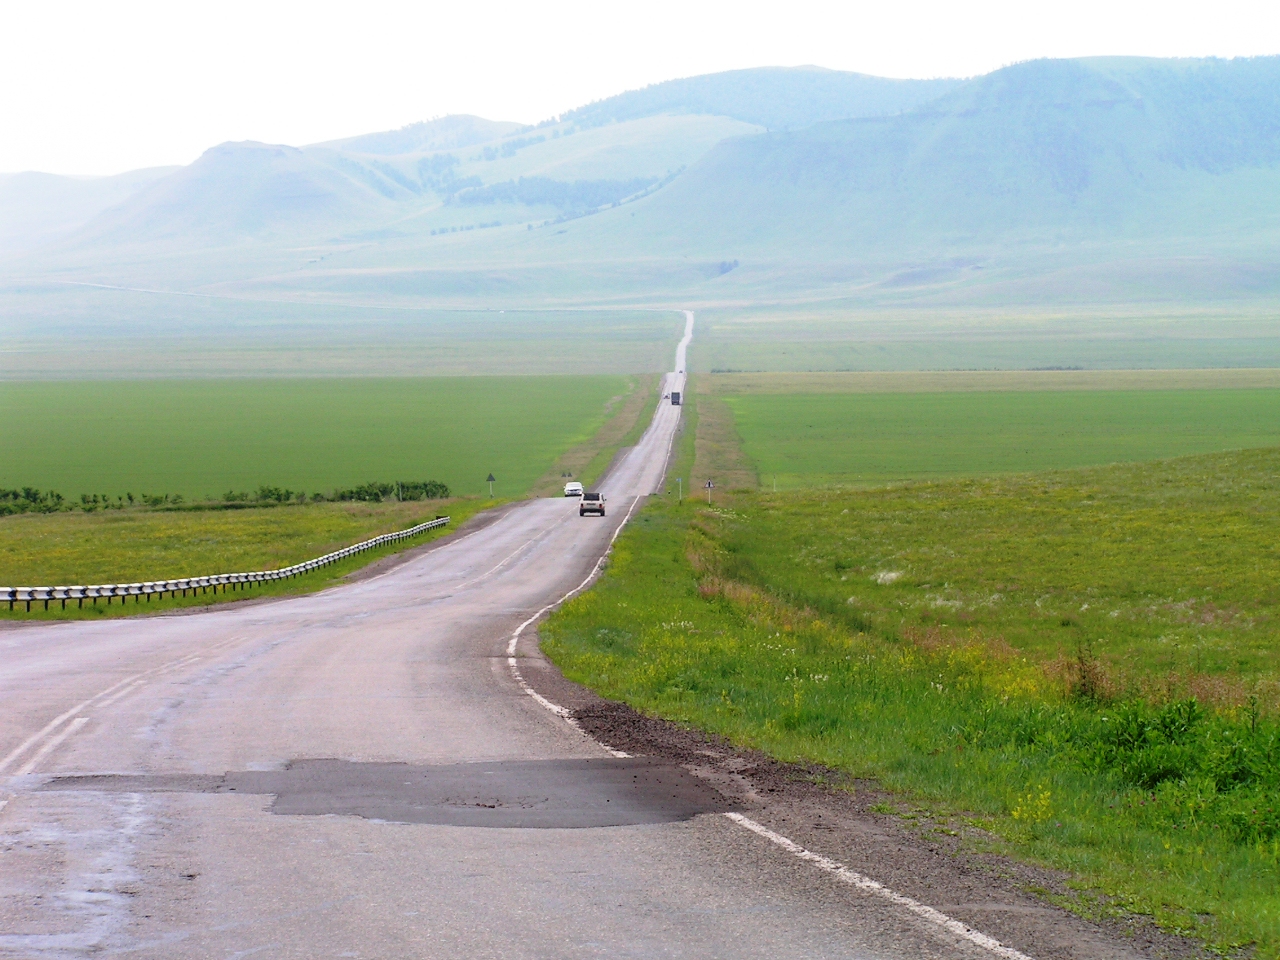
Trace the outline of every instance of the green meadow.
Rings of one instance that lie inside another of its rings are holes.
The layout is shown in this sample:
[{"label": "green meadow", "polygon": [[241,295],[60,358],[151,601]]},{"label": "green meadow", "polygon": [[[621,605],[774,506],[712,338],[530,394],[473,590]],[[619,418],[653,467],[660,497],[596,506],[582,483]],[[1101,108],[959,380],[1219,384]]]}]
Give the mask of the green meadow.
[{"label": "green meadow", "polygon": [[[1030,464],[1116,456],[1136,423],[1150,423],[1158,436],[1145,453],[1212,441],[1207,425],[1220,424],[1219,449],[1252,436],[1275,401],[1259,394],[1200,391],[1180,405],[1162,391],[1063,394],[1053,430],[1029,431],[996,461],[968,455],[966,436],[988,444],[1002,433],[973,415],[994,410],[1044,412],[1046,397],[1011,392],[1022,404],[994,406],[992,392],[933,393],[942,405],[921,408],[918,393],[871,395],[902,424],[904,411],[946,416],[960,441],[936,434],[973,473],[997,463],[1004,474],[884,484],[886,477],[938,468],[907,446],[872,445],[884,468],[876,486],[817,486],[780,492],[718,490],[713,500],[655,498],[620,538],[607,573],[593,590],[565,605],[542,627],[543,647],[569,677],[651,715],[697,726],[786,760],[819,764],[880,783],[894,798],[883,808],[921,829],[963,833],[969,847],[1053,866],[1073,877],[1057,901],[1088,916],[1140,913],[1225,951],[1247,948],[1257,957],[1280,958],[1280,590],[1274,518],[1280,513],[1280,449],[1263,448],[1032,472]],[[1111,435],[1074,454],[1058,434],[1085,436],[1069,416],[1110,411],[1121,396],[1129,406]],[[672,476],[700,477],[703,418],[694,407]]]},{"label": "green meadow", "polygon": [[0,487],[54,489],[73,501],[81,494],[180,494],[187,500],[217,497],[228,491],[254,491],[263,483],[313,494],[373,480],[439,480],[456,495],[488,495],[487,475],[496,476],[495,496],[522,496],[567,451],[591,438],[640,383],[639,376],[580,376],[8,382],[0,384],[0,450]]},{"label": "green meadow", "polygon": [[439,515],[449,515],[452,523],[402,542],[366,552],[298,578],[255,586],[243,592],[197,594],[134,603],[61,608],[57,603],[47,613],[38,605],[30,613],[0,605],[0,619],[93,618],[195,606],[252,596],[297,594],[320,589],[381,557],[422,544],[449,533],[493,501],[477,499],[370,503],[362,502],[291,504],[231,510],[115,510],[16,515],[0,519],[0,585],[122,583],[278,568],[307,560],[385,533],[401,530]]},{"label": "green meadow", "polygon": [[1147,460],[1280,443],[1280,389],[1099,389],[904,393],[900,392],[803,394],[721,393],[732,413],[745,456],[754,464],[762,487],[777,483],[779,489],[832,485],[866,485],[913,478],[980,476]]}]

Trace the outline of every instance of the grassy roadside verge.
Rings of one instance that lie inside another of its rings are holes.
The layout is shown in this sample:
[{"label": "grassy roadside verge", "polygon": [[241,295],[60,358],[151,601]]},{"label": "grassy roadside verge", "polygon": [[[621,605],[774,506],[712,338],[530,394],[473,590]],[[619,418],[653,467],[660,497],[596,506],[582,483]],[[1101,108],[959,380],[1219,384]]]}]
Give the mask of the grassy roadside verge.
[{"label": "grassy roadside verge", "polygon": [[731,408],[722,397],[713,392],[715,377],[699,377],[691,386],[696,393],[695,404],[699,411],[697,425],[694,455],[695,474],[691,479],[699,487],[710,478],[719,490],[755,490],[759,485],[759,478],[755,466],[744,453]]},{"label": "grassy roadside verge", "polygon": [[376,560],[445,537],[473,515],[498,503],[471,497],[448,500],[395,503],[322,503],[227,511],[124,511],[116,513],[28,515],[6,518],[0,525],[0,581],[10,585],[127,582],[277,568],[309,559],[375,536],[406,528],[440,514],[452,517],[448,527],[426,532],[415,538],[366,552],[301,577],[257,586],[247,590],[108,605],[77,607],[9,611],[7,605],[0,605],[0,620],[95,619],[202,606],[254,597],[295,595],[324,589]]},{"label": "grassy roadside verge", "polygon": [[531,496],[553,496],[559,494],[568,476],[589,487],[599,479],[619,449],[635,444],[651,420],[656,405],[661,376],[654,374],[628,378],[628,391],[610,401],[603,424],[588,439],[565,452],[556,462],[532,487]]},{"label": "grassy roadside verge", "polygon": [[[1068,871],[1076,878],[1067,906],[1081,912],[1138,912],[1223,950],[1252,945],[1257,957],[1280,957],[1280,728],[1274,641],[1280,596],[1268,587],[1280,574],[1270,532],[1280,490],[1280,453],[1261,451],[992,481],[953,481],[867,491],[717,495],[715,503],[655,497],[620,538],[600,584],[559,611],[541,629],[544,649],[569,677],[645,713],[693,725],[789,761],[814,762],[877,781],[935,819],[981,830],[969,843]],[[689,473],[693,453],[686,433],[677,470]]]}]

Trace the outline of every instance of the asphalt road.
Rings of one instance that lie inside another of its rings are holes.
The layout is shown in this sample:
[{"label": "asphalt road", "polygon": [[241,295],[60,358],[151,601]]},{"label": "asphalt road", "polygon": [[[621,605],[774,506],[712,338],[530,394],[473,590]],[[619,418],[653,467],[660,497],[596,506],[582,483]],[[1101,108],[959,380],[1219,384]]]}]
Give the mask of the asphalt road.
[{"label": "asphalt road", "polygon": [[[515,628],[588,577],[628,509],[660,484],[680,409],[660,403],[651,428],[605,482],[609,516],[579,518],[575,499],[524,502],[495,522],[375,577],[314,595],[188,615],[43,625],[0,632],[0,954],[9,957],[509,958],[582,957],[991,957],[992,950],[891,899],[840,879],[726,816],[735,806],[681,767],[611,753],[521,689],[506,651]],[[664,389],[682,389],[689,329]]]}]

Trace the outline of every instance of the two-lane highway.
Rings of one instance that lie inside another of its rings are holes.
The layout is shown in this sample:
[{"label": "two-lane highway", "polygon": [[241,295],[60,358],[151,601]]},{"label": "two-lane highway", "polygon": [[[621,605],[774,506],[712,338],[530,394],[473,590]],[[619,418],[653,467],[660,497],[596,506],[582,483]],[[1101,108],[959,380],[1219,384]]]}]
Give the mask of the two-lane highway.
[{"label": "two-lane highway", "polygon": [[[511,671],[506,647],[517,626],[588,578],[632,505],[660,484],[681,410],[661,403],[647,433],[604,482],[609,516],[580,518],[573,498],[522,503],[495,522],[373,578],[310,596],[186,615],[44,625],[0,633],[0,957],[38,958],[99,956],[316,958],[553,957],[987,957],[990,950],[871,893],[841,883],[723,815],[734,806],[683,769],[612,754],[527,694]],[[683,388],[692,314],[663,392]]]}]

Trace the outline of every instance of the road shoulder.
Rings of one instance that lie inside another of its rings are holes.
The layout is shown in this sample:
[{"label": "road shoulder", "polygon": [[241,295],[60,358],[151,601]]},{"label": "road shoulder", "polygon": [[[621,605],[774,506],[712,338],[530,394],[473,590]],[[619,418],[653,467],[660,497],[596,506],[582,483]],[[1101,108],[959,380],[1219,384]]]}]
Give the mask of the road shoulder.
[{"label": "road shoulder", "polygon": [[1197,958],[1210,956],[1198,942],[1164,933],[1145,917],[1089,920],[1054,903],[1078,899],[1068,874],[981,852],[982,833],[959,822],[941,823],[906,808],[901,798],[880,789],[877,784],[815,765],[783,763],[758,751],[739,748],[720,738],[664,720],[644,716],[625,705],[604,700],[590,690],[565,678],[540,651],[536,632],[525,632],[518,647],[522,676],[538,695],[567,709],[580,729],[611,749],[681,765],[708,782],[757,821],[810,850],[841,863],[1039,960],[1120,960],[1124,958]]}]

